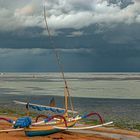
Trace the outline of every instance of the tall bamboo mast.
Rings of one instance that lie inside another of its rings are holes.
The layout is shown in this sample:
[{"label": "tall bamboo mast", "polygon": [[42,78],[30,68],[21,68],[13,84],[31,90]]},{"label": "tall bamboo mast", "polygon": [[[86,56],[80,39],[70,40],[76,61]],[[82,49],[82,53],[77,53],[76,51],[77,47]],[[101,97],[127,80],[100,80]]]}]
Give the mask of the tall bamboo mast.
[{"label": "tall bamboo mast", "polygon": [[64,89],[65,103],[65,116],[69,115],[68,114],[68,95],[70,99],[70,103],[71,109],[73,112],[73,107],[69,91],[69,87],[68,86],[67,81],[64,74],[63,66],[60,61],[58,53],[59,52],[55,49],[54,44],[51,33],[50,32],[47,20],[46,9],[45,4],[44,7],[44,17],[46,29],[48,33],[49,39],[50,39],[53,50],[54,50],[58,65],[62,75],[62,78],[64,82]]}]

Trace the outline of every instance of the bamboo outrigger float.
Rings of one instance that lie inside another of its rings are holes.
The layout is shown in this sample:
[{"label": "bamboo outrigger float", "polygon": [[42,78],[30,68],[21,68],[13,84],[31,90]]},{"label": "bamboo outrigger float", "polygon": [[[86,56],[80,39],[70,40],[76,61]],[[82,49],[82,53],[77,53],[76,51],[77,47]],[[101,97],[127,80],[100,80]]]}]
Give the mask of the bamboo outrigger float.
[{"label": "bamboo outrigger float", "polygon": [[[74,112],[71,99],[67,82],[64,75],[63,68],[60,62],[57,51],[55,50],[51,35],[48,26],[46,16],[46,10],[44,5],[44,16],[46,28],[54,50],[58,64],[60,68],[64,82],[64,94],[65,108],[61,108],[49,106],[40,105],[36,104],[29,103],[18,101],[13,101],[17,104],[21,104],[26,106],[27,110],[27,116],[16,119],[18,120],[13,120],[8,118],[2,117],[0,117],[0,120],[3,120],[8,122],[11,123],[12,127],[12,129],[4,130],[0,130],[0,132],[7,132],[20,131],[24,131],[26,136],[38,136],[47,135],[58,132],[64,130],[70,130],[85,129],[89,129],[104,126],[114,123],[112,122],[104,123],[104,121],[100,115],[100,114],[96,112],[92,112],[86,115],[74,115],[79,113],[75,111]],[[94,115],[98,117],[99,119],[100,124],[91,126],[76,126],[77,121],[91,116]],[[59,114],[53,116],[49,116],[41,114],[36,117],[35,122],[29,117],[29,108],[35,109],[39,111],[51,111]],[[68,101],[70,101],[70,105],[71,109],[69,111],[68,106]],[[39,121],[38,120],[41,116],[45,120],[37,122]],[[67,99],[69,98],[70,100]]]}]

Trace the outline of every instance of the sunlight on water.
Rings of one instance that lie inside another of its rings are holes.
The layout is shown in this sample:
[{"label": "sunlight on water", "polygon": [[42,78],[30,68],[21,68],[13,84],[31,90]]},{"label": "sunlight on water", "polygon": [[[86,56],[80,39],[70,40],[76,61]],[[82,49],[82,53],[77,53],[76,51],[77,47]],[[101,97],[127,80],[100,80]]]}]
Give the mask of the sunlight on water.
[{"label": "sunlight on water", "polygon": [[[81,97],[100,98],[109,98],[130,99],[140,99],[140,73],[66,73],[66,78],[68,82],[70,89],[71,96],[76,97]],[[0,75],[0,94],[4,94],[33,95],[54,95],[63,96],[63,88],[64,84],[60,73],[4,73]]]}]

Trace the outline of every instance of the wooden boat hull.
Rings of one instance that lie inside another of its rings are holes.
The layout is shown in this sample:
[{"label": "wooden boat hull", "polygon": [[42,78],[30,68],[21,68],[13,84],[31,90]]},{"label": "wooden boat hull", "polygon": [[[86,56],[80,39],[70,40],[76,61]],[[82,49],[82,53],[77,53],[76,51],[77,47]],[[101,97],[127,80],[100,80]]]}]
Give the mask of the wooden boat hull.
[{"label": "wooden boat hull", "polygon": [[[26,136],[43,136],[48,135],[54,133],[58,133],[56,132],[64,131],[59,129],[52,127],[54,126],[46,125],[41,125],[43,126],[39,125],[41,126],[32,126],[28,128],[27,129],[26,127],[24,131]],[[74,126],[76,122],[74,121],[70,122],[69,121],[67,125],[69,126],[67,127],[73,127]],[[54,125],[56,126],[65,127],[65,124],[56,124],[58,125]]]},{"label": "wooden boat hull", "polygon": [[55,129],[53,128],[49,130],[39,130],[33,131],[35,130],[29,130],[25,131],[25,135],[28,136],[43,136],[47,135],[58,132],[63,131],[59,129]]}]

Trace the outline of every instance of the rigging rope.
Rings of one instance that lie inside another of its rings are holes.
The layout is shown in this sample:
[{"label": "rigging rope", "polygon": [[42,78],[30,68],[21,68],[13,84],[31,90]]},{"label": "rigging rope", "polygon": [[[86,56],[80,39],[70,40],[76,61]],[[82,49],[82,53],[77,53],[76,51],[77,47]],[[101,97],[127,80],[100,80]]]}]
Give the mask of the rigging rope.
[{"label": "rigging rope", "polygon": [[70,101],[71,110],[73,111],[74,109],[73,110],[72,100],[69,92],[69,88],[64,74],[63,66],[60,61],[59,57],[58,52],[55,48],[54,46],[54,42],[52,38],[52,36],[50,32],[47,20],[46,16],[47,18],[46,12],[46,8],[44,3],[44,17],[46,29],[48,33],[49,38],[51,42],[52,47],[55,53],[58,65],[62,74],[62,77],[64,81],[65,87],[67,91]]}]

